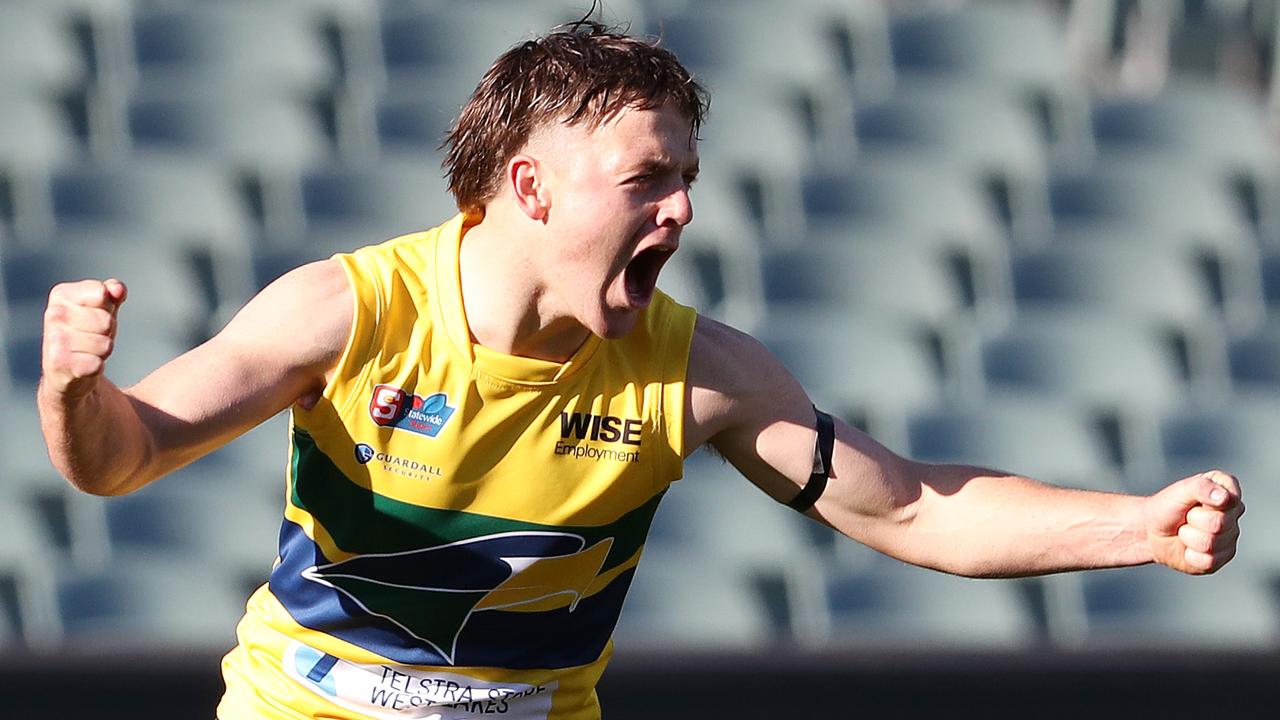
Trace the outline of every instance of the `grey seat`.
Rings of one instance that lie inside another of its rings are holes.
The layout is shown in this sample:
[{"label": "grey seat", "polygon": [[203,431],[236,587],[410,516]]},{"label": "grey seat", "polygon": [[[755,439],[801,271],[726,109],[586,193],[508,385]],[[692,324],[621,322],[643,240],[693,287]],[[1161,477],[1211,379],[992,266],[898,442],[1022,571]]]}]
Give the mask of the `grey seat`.
[{"label": "grey seat", "polygon": [[634,577],[625,606],[613,636],[618,647],[624,649],[672,649],[698,650],[758,647],[774,638],[777,632],[764,599],[749,577],[736,569],[717,565],[701,554],[689,554],[673,548],[663,550],[655,547],[646,550]]},{"label": "grey seat", "polygon": [[1220,321],[1222,310],[1212,292],[1211,278],[1192,253],[1171,249],[1165,252],[1155,252],[1139,243],[1126,244],[1094,242],[1090,243],[1063,243],[1014,253],[1011,259],[1011,284],[1014,302],[1018,310],[1115,314],[1177,326],[1193,327],[1200,323]]},{"label": "grey seat", "polygon": [[855,312],[816,308],[806,312],[769,314],[756,335],[798,380],[819,407],[860,425],[883,443],[899,451],[905,448],[905,419],[911,412],[933,408],[947,400],[949,380],[935,355],[930,331],[921,325],[885,317],[875,312]]},{"label": "grey seat", "polygon": [[1273,647],[1280,626],[1262,578],[1240,566],[1229,566],[1213,576],[1211,583],[1182,575],[1161,566],[1145,566],[1085,574],[1082,578],[1088,622],[1087,646],[1098,649],[1135,648],[1205,648],[1232,649]]},{"label": "grey seat", "polygon": [[20,0],[0,5],[0,93],[14,92],[20,89],[50,92],[66,91],[87,80],[89,76],[88,59],[80,51],[72,27],[73,15],[55,3],[38,2],[34,0]]},{"label": "grey seat", "polygon": [[144,86],[179,88],[194,82],[214,87],[240,86],[246,92],[280,92],[306,96],[326,92],[341,82],[341,67],[326,41],[326,14],[322,5],[292,2],[266,4],[243,1],[187,4],[142,9],[134,14],[132,27],[133,65],[139,80]]},{"label": "grey seat", "polygon": [[1146,240],[1151,248],[1188,249],[1215,254],[1225,262],[1252,261],[1256,257],[1252,235],[1247,219],[1231,197],[1227,182],[1197,167],[1179,163],[1174,157],[1162,155],[1143,159],[1105,156],[1086,169],[1057,172],[1050,179],[1050,204],[1057,242],[1087,241],[1101,232],[1113,237],[1128,235]]},{"label": "grey seat", "polygon": [[841,242],[832,240],[765,252],[762,259],[765,300],[770,308],[785,312],[789,310],[821,309],[883,314],[910,322],[939,323],[970,312],[965,279],[945,252],[893,242]]},{"label": "grey seat", "polygon": [[994,399],[962,408],[930,410],[914,414],[909,418],[909,456],[923,461],[971,464],[995,470],[1024,474],[1052,484],[1114,491],[1120,487],[1119,473],[1105,435],[1093,417],[1075,407],[1046,398],[1028,400]]},{"label": "grey seat", "polygon": [[879,556],[869,567],[852,570],[832,566],[828,570],[826,592],[832,615],[831,646],[894,649],[910,648],[987,650],[1019,648],[1033,641],[1036,633],[1032,615],[1012,582],[961,578],[913,566]]},{"label": "grey seat", "polygon": [[64,572],[58,583],[58,600],[66,641],[85,648],[146,648],[161,644],[190,651],[229,650],[235,643],[235,626],[245,607],[245,596],[236,583],[189,556],[150,554],[118,559],[99,572]]},{"label": "grey seat", "polygon": [[1267,177],[1273,173],[1275,153],[1266,128],[1266,110],[1258,100],[1242,89],[1226,84],[1183,76],[1173,78],[1159,94],[1149,97],[1126,96],[1095,98],[1091,108],[1092,130],[1100,153],[1119,156],[1160,154],[1176,161],[1205,167],[1223,180],[1238,174]]},{"label": "grey seat", "polygon": [[1260,394],[1274,397],[1280,394],[1280,331],[1275,324],[1269,324],[1254,332],[1240,335],[1229,339],[1227,351],[1232,386],[1238,394]]},{"label": "grey seat", "polygon": [[[781,589],[781,607],[776,608],[774,624],[790,628],[798,640],[807,641],[819,636],[826,625],[820,594],[821,571],[816,558],[815,536],[809,527],[812,522],[765,496],[733,467],[704,451],[693,454],[685,463],[685,477],[672,486],[656,514],[646,547],[646,554],[682,554],[691,565],[703,565],[710,572],[726,572],[725,578],[739,577],[738,583],[767,583]],[[743,527],[753,528],[751,533],[741,533]]]},{"label": "grey seat", "polygon": [[1001,223],[982,185],[968,174],[944,165],[915,163],[889,154],[862,154],[851,166],[835,170],[819,170],[808,173],[801,185],[807,227],[811,233],[829,237],[869,229],[882,236],[896,235],[899,242],[919,248],[952,249],[987,258],[1000,256],[1007,244]]},{"label": "grey seat", "polygon": [[[342,239],[354,246],[377,242],[400,234],[428,229],[446,221],[459,211],[446,189],[442,171],[435,165],[406,160],[373,164],[349,164],[316,168],[304,175],[302,182],[303,207],[306,214],[306,241],[319,236]],[[320,240],[331,247],[336,243]]]},{"label": "grey seat", "polygon": [[1019,396],[1023,398],[1058,398],[1082,407],[1117,412],[1155,410],[1176,406],[1192,395],[1193,387],[1165,330],[1158,325],[1113,314],[1100,314],[1096,308],[1093,312],[1051,311],[1021,314],[1010,326],[985,332],[980,341],[982,372],[988,396]]},{"label": "grey seat", "polygon": [[132,151],[139,153],[178,154],[221,163],[238,170],[264,172],[279,169],[294,170],[329,159],[333,152],[333,145],[319,114],[306,104],[283,95],[246,96],[241,94],[217,97],[199,88],[191,88],[176,92],[162,92],[143,88],[129,98],[127,109],[127,126]]},{"label": "grey seat", "polygon": [[52,175],[52,205],[57,234],[70,236],[91,234],[121,237],[137,234],[175,246],[207,250],[239,250],[248,246],[258,232],[251,213],[240,193],[236,175],[220,162],[211,161],[201,162],[195,157],[136,156],[122,162],[92,163],[60,168]]}]

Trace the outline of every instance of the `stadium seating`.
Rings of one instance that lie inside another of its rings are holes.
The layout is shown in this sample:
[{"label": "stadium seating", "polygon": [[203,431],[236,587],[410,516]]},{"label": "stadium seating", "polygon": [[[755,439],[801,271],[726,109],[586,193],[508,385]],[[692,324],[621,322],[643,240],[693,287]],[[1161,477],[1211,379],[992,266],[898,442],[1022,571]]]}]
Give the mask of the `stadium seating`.
[{"label": "stadium seating", "polygon": [[911,456],[926,461],[969,464],[1009,472],[1022,473],[1053,484],[1104,490],[1120,489],[1119,471],[1104,433],[1093,418],[1066,403],[1052,404],[1050,397],[1031,399],[992,399],[980,404],[953,410],[939,409],[914,413],[909,419],[908,451]]},{"label": "stadium seating", "polygon": [[1032,643],[1036,636],[1034,622],[1014,583],[961,578],[923,569],[880,557],[870,567],[851,572],[838,568],[828,572],[826,590],[832,613],[832,643],[841,647],[861,647],[881,650],[911,648],[938,650],[1012,649]]},{"label": "stadium seating", "polygon": [[[696,218],[660,283],[680,300],[758,336],[822,406],[900,452],[925,460],[984,464],[1080,487],[1145,492],[1212,466],[1239,473],[1250,508],[1238,563],[1204,583],[1147,568],[1006,583],[966,581],[892,563],[771,501],[716,458],[695,453],[661,507],[618,632],[619,647],[745,649],[779,641],[836,647],[1014,649],[1045,641],[1066,647],[1276,647],[1280,489],[1274,440],[1280,428],[1280,188],[1270,96],[1224,80],[1242,48],[1272,48],[1274,31],[1242,22],[1245,3],[1183,3],[1167,25],[1167,58],[1145,76],[1134,36],[1080,25],[1075,2],[775,0],[608,0],[603,19],[661,38],[713,93],[700,141],[702,173],[692,195]],[[75,492],[53,470],[44,451],[32,395],[40,370],[41,316],[50,286],[62,280],[118,275],[131,287],[108,377],[127,385],[211,333],[257,290],[294,266],[439,223],[457,212],[440,171],[440,141],[495,55],[587,10],[582,0],[531,3],[518,0],[0,0],[0,502],[0,648],[84,648],[94,643],[228,646],[247,592],[266,575],[276,540],[287,450],[284,414],[134,497],[106,500]]]},{"label": "stadium seating", "polygon": [[1095,647],[1117,649],[1138,647],[1176,649],[1258,649],[1273,646],[1279,630],[1266,584],[1244,567],[1229,567],[1215,575],[1211,583],[1169,572],[1163,568],[1149,566],[1091,573],[1082,577],[1088,620],[1088,642]]}]

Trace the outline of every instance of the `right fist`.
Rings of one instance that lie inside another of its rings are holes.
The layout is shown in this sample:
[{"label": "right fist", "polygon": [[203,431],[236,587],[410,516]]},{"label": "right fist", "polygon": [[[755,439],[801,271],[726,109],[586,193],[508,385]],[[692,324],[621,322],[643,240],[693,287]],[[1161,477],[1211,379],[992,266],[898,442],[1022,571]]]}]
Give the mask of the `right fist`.
[{"label": "right fist", "polygon": [[120,280],[110,279],[105,281],[89,280],[58,284],[51,290],[44,318],[42,369],[45,384],[49,390],[68,396],[84,396],[95,386],[104,369],[106,360],[112,353],[117,328],[116,317],[118,308],[126,300],[127,288]]}]

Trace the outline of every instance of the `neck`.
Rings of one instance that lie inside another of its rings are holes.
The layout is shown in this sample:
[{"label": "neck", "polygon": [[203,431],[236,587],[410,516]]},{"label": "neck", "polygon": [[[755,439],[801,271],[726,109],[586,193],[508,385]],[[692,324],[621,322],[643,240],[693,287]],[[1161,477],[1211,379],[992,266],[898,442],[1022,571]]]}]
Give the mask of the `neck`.
[{"label": "neck", "polygon": [[537,267],[526,251],[539,239],[529,236],[530,230],[516,227],[491,213],[464,233],[460,249],[460,274],[464,309],[473,341],[490,349],[507,354],[558,362],[567,361],[589,337],[590,332],[573,318],[557,311],[538,276]]}]

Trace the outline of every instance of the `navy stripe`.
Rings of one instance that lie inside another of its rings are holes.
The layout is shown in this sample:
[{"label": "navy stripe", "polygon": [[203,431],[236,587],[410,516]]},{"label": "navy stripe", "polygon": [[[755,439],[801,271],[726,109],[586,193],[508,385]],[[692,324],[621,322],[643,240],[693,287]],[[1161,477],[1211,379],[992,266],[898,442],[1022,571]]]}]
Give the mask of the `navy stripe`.
[{"label": "navy stripe", "polygon": [[306,677],[311,681],[318,684],[323,680],[338,661],[338,657],[328,654],[324,654],[315,664],[308,673]]}]

